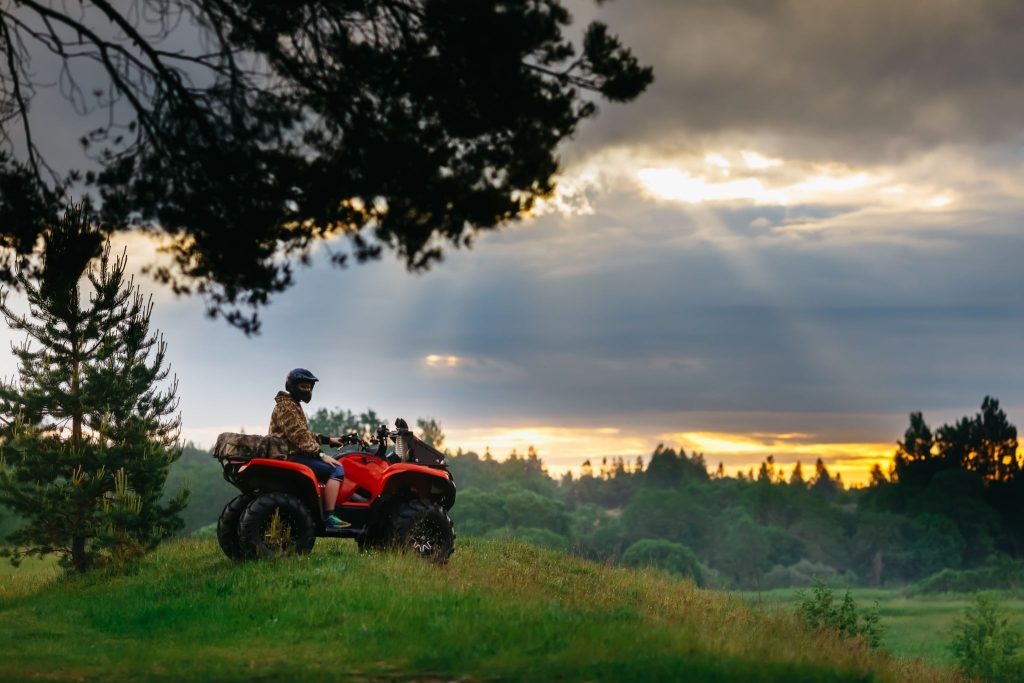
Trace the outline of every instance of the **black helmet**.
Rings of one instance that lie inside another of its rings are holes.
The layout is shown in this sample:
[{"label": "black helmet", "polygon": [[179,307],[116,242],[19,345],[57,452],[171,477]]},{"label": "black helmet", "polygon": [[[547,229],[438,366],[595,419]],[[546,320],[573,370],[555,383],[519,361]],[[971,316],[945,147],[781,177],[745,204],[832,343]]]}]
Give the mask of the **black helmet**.
[{"label": "black helmet", "polygon": [[315,384],[318,380],[310,371],[300,368],[295,368],[287,375],[285,389],[296,401],[302,401],[308,403],[311,399],[312,391],[300,391],[296,385],[303,382],[310,382]]}]

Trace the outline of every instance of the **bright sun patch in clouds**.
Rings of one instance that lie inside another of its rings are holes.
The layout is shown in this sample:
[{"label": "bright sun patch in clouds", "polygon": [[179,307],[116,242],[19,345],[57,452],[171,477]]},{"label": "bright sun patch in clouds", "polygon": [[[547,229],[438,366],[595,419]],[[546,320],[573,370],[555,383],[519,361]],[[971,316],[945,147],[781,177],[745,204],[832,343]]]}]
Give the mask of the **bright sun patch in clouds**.
[{"label": "bright sun patch in clouds", "polygon": [[[695,204],[708,202],[749,201],[756,204],[786,206],[800,204],[848,202],[854,194],[867,189],[881,189],[889,180],[888,176],[844,168],[808,169],[811,173],[796,177],[764,178],[751,175],[740,177],[730,174],[729,179],[718,180],[670,166],[642,168],[635,172],[635,176],[644,190],[653,198]],[[776,168],[761,165],[750,169]]]},{"label": "bright sun patch in clouds", "polygon": [[749,178],[730,180],[720,182],[708,181],[705,177],[695,176],[675,168],[645,168],[636,172],[636,176],[646,191],[655,198],[694,204],[706,202],[737,200],[751,200],[761,204],[786,204],[784,194],[767,189],[759,179]]},{"label": "bright sun patch in clouds", "polygon": [[784,163],[779,159],[770,159],[756,152],[748,150],[744,150],[739,153],[747,167],[751,169],[758,170],[780,166]]},{"label": "bright sun patch in clouds", "polygon": [[460,357],[455,355],[430,354],[424,357],[424,361],[425,365],[431,368],[448,367],[458,367],[461,361]]},{"label": "bright sun patch in clouds", "polygon": [[947,211],[955,207],[959,194],[926,169],[918,166],[899,167],[891,166],[863,167],[837,162],[819,162],[776,158],[750,148],[721,148],[670,156],[630,149],[606,150],[565,170],[558,179],[554,194],[537,205],[532,213],[536,215],[555,213],[567,216],[592,215],[601,195],[630,190],[649,200],[695,205],[704,204],[747,204],[788,207],[804,205],[876,208],[892,211],[925,212]]}]

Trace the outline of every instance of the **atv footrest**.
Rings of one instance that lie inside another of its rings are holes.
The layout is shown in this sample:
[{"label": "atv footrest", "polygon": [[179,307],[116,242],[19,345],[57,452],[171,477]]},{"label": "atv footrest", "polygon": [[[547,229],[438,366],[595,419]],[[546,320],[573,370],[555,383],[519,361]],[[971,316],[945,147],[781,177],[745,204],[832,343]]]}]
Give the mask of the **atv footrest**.
[{"label": "atv footrest", "polygon": [[325,530],[317,534],[318,537],[341,538],[354,538],[362,535],[366,532],[364,527],[348,527],[334,531],[329,531]]}]

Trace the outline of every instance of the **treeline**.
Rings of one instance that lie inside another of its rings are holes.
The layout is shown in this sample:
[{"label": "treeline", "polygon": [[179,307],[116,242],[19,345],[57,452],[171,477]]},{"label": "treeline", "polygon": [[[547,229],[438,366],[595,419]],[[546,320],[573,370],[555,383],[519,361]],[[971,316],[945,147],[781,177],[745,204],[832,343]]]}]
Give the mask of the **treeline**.
[{"label": "treeline", "polygon": [[720,468],[710,473],[702,456],[659,446],[645,466],[620,459],[602,462],[597,469],[585,462],[580,477],[565,476],[555,484],[535,452],[498,461],[472,453],[457,453],[450,459],[461,494],[452,514],[461,532],[491,536],[513,534],[550,546],[572,550],[594,559],[657,565],[711,585],[747,588],[770,588],[809,584],[816,580],[877,586],[919,581],[940,591],[970,584],[1003,587],[1024,585],[1024,472],[1015,429],[995,399],[986,397],[979,413],[932,432],[920,413],[915,413],[887,471],[876,465],[869,486],[847,490],[820,459],[807,479],[800,464],[785,478],[770,457],[751,473],[727,478]]},{"label": "treeline", "polygon": [[[455,451],[449,460],[460,493],[452,514],[461,535],[515,536],[598,560],[634,565],[654,565],[712,586],[764,589],[808,585],[819,579],[831,584],[898,585],[918,581],[927,589],[945,589],[1024,586],[1024,469],[1017,448],[1017,432],[995,399],[986,398],[979,413],[933,431],[916,412],[887,469],[877,466],[867,487],[849,488],[820,460],[806,473],[799,465],[784,474],[770,456],[755,469],[734,478],[708,468],[703,455],[659,446],[646,460],[617,458],[582,465],[580,476],[551,477],[535,449],[499,460],[486,453]],[[191,489],[191,502],[183,513],[187,534],[215,522],[222,506],[235,494],[208,453],[189,444],[172,469],[166,490],[175,491],[184,483]],[[314,428],[326,432],[362,431],[379,422],[376,414],[320,410],[311,417]],[[441,447],[444,436],[435,420],[419,420],[420,432]]]},{"label": "treeline", "polygon": [[845,491],[820,461],[811,481],[781,481],[768,460],[753,480],[708,473],[701,456],[658,446],[647,464],[627,466],[624,460],[606,461],[597,473],[584,465],[581,477],[565,476],[557,483],[548,476],[536,454],[499,461],[472,453],[457,453],[449,459],[461,493],[452,514],[461,533],[489,536],[516,535],[550,547],[570,550],[596,560],[621,562],[628,565],[654,565],[695,579],[701,584],[742,587],[803,585],[814,580],[856,579],[843,547],[855,492]]}]

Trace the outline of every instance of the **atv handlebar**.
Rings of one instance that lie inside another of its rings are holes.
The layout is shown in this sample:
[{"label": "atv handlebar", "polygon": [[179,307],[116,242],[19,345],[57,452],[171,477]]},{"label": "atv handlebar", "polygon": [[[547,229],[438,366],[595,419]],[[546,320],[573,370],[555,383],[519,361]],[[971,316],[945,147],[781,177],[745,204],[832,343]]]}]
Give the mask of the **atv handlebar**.
[{"label": "atv handlebar", "polygon": [[359,446],[361,450],[367,451],[372,444],[377,444],[377,450],[376,457],[392,462],[391,458],[387,457],[387,450],[388,438],[396,442],[402,436],[411,432],[406,421],[399,417],[395,422],[396,430],[392,431],[385,425],[380,425],[377,430],[375,436],[368,441],[364,440],[359,433],[354,432],[336,437],[342,441],[342,445],[352,444]]},{"label": "atv handlebar", "polygon": [[353,432],[348,434],[342,435],[338,437],[341,441],[343,445],[348,444],[352,444],[363,445],[364,443],[361,437],[358,433]]}]

